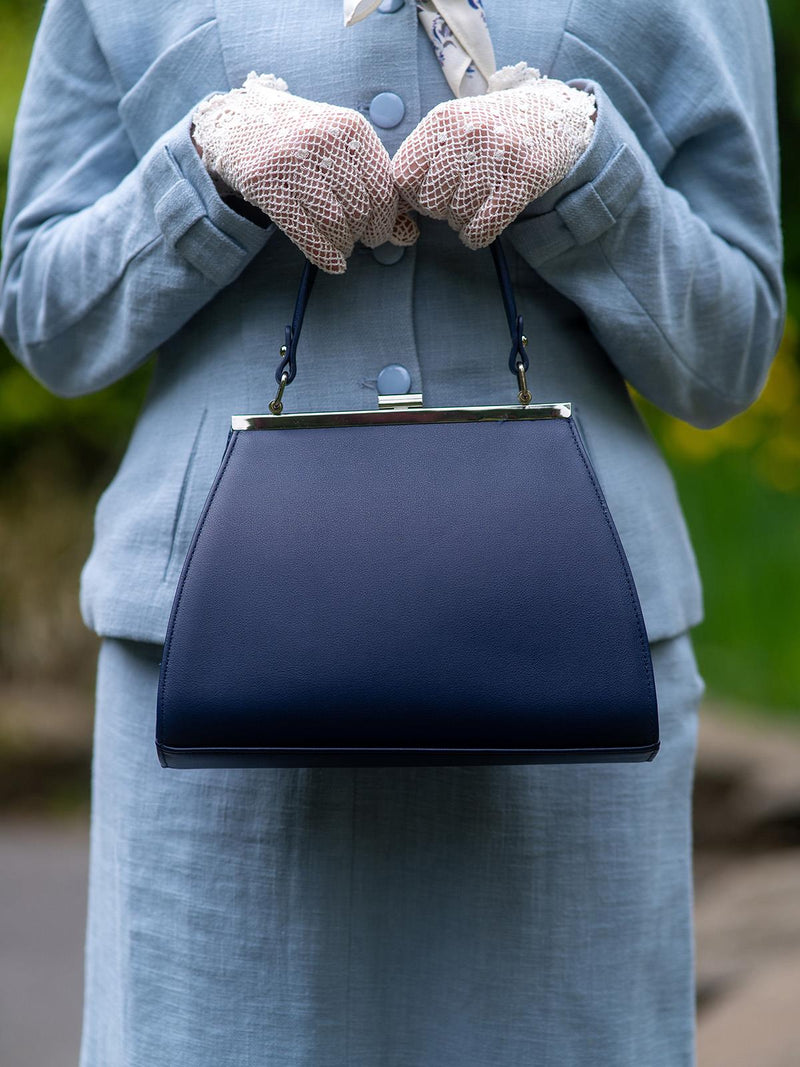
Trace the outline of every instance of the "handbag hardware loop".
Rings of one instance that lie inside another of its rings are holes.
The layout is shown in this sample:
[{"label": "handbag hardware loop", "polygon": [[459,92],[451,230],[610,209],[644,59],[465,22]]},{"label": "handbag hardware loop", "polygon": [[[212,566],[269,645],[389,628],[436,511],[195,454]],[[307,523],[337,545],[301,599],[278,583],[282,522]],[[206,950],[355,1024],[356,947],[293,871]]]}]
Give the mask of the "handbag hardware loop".
[{"label": "handbag hardware loop", "polygon": [[[519,403],[524,406],[531,402],[532,396],[527,384],[526,373],[530,363],[525,349],[528,341],[523,331],[523,317],[517,313],[516,302],[505,255],[498,236],[489,246],[494,262],[512,342],[508,363],[511,373],[517,377]],[[298,289],[292,321],[285,328],[285,340],[280,349],[281,359],[276,370],[275,379],[278,385],[277,393],[268,406],[272,415],[280,415],[283,410],[283,394],[286,386],[292,382],[296,374],[296,351],[307,303],[319,269],[306,258]]]},{"label": "handbag hardware loop", "polygon": [[408,393],[406,394],[378,394],[378,408],[395,410],[400,409],[407,409],[413,407],[417,408],[423,406],[423,398],[421,393]]}]

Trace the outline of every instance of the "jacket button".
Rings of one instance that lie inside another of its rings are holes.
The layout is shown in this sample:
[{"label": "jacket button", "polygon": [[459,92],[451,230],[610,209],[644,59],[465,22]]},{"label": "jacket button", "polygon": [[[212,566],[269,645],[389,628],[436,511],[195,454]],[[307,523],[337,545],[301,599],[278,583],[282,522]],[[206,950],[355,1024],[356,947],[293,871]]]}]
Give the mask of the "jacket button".
[{"label": "jacket button", "polygon": [[404,7],[405,0],[382,0],[377,9],[378,12],[385,13],[393,13]]},{"label": "jacket button", "polygon": [[397,263],[403,256],[405,252],[405,247],[394,245],[390,242],[385,242],[372,249],[372,255],[377,262],[386,265],[391,265]]},{"label": "jacket button", "polygon": [[380,371],[377,378],[377,392],[382,395],[396,395],[408,393],[411,385],[411,375],[405,366],[398,364],[389,364]]},{"label": "jacket button", "polygon": [[374,124],[382,128],[392,128],[398,125],[403,119],[405,112],[405,106],[403,100],[396,94],[392,92],[383,92],[376,95],[369,104],[369,117]]}]

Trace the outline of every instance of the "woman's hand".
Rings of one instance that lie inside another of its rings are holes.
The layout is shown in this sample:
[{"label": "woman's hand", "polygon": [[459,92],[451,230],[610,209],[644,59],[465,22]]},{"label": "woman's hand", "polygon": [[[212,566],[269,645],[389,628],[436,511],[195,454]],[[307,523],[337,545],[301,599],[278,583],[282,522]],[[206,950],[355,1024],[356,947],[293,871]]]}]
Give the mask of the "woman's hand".
[{"label": "woman's hand", "polygon": [[590,142],[594,127],[595,97],[557,80],[545,79],[523,62],[511,67],[504,67],[490,78],[487,94],[446,101],[434,107],[401,144],[393,159],[394,178],[402,198],[424,215],[447,220],[465,245],[473,250],[490,244],[530,201],[536,199],[567,175]]},{"label": "woman's hand", "polygon": [[344,273],[356,239],[372,248],[389,240],[401,246],[416,241],[418,230],[402,206],[393,180],[391,158],[369,122],[354,109],[307,100],[290,94],[283,79],[251,72],[242,87],[201,102],[192,116],[192,138],[207,170],[220,188],[228,187],[265,212],[313,263],[328,273]]}]

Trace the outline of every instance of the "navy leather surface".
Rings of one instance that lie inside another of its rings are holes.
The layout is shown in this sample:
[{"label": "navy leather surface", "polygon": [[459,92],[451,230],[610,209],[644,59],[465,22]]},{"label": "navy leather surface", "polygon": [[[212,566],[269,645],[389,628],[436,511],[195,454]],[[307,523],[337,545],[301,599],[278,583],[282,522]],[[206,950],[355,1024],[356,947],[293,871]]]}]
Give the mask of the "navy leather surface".
[{"label": "navy leather surface", "polygon": [[650,759],[658,749],[658,716],[649,647],[637,596],[621,544],[572,419],[234,431],[187,556],[173,605],[161,668],[156,741],[164,766],[289,766],[382,764],[556,762]]}]

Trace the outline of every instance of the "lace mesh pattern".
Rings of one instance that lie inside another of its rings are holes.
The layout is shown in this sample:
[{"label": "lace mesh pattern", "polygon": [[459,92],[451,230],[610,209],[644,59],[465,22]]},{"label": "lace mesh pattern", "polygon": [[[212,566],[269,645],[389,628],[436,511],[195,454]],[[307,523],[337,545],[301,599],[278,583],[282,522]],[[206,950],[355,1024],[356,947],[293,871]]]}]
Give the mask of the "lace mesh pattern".
[{"label": "lace mesh pattern", "polygon": [[274,75],[250,73],[243,86],[202,101],[193,114],[193,136],[210,174],[266,213],[312,262],[328,273],[343,273],[356,240],[372,248],[387,241],[400,245],[414,244],[419,232],[410,210],[448,222],[469,249],[486,247],[527,205],[565,177],[591,141],[595,103],[593,95],[542,76],[523,62],[500,70],[490,77],[486,94],[449,100],[434,107],[405,139],[392,160],[368,120],[354,109],[308,100],[290,94],[285,80]]},{"label": "lace mesh pattern", "polygon": [[593,95],[546,77],[522,63],[501,69],[490,78],[486,95],[448,100],[433,108],[398,148],[393,160],[393,174],[402,198],[422,214],[447,221],[468,248],[475,249],[488,245],[527,205],[563,179],[589,145],[594,128],[595,101]]},{"label": "lace mesh pattern", "polygon": [[266,213],[317,266],[329,273],[343,273],[356,239],[372,248],[392,238],[399,245],[416,240],[416,227],[406,215],[398,215],[398,196],[387,151],[366,118],[353,109],[292,96],[284,80],[273,75],[250,73],[241,88],[203,100],[193,114],[193,139],[200,148],[207,170]]}]

